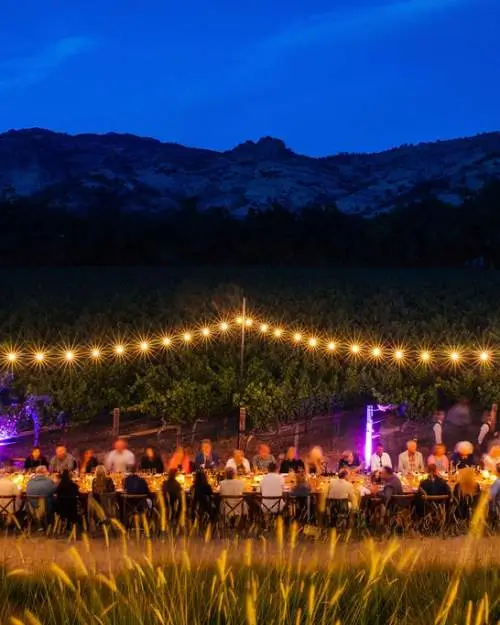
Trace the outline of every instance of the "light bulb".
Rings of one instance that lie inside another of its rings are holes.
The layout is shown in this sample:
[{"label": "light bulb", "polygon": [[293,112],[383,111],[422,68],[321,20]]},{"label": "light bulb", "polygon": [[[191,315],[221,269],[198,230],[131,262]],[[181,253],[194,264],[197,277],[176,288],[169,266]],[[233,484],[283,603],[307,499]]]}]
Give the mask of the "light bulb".
[{"label": "light bulb", "polygon": [[327,347],[329,351],[335,351],[336,347],[336,346],[335,342],[329,342]]},{"label": "light bulb", "polygon": [[395,359],[398,360],[402,360],[404,356],[404,352],[401,350],[396,350],[394,354]]},{"label": "light bulb", "polygon": [[293,337],[293,338],[295,342],[300,342],[302,339],[302,335],[299,333],[295,333]]},{"label": "light bulb", "polygon": [[183,336],[183,340],[186,342],[190,342],[192,339],[192,334],[188,332],[185,332]]},{"label": "light bulb", "polygon": [[316,338],[312,337],[308,340],[308,345],[313,348],[317,346],[317,342],[318,342]]},{"label": "light bulb", "polygon": [[210,334],[210,329],[206,327],[204,328],[203,328],[201,332],[204,337],[208,337]]},{"label": "light bulb", "polygon": [[166,347],[170,346],[172,343],[172,339],[169,337],[163,337],[162,341],[162,345]]},{"label": "light bulb", "polygon": [[372,356],[376,358],[378,358],[382,355],[382,351],[380,347],[374,347],[372,351]]},{"label": "light bulb", "polygon": [[490,355],[489,352],[485,351],[482,351],[480,355],[480,359],[482,362],[486,362],[490,359]]},{"label": "light bulb", "polygon": [[10,362],[15,362],[17,359],[17,354],[14,352],[9,352],[7,356],[7,360]]},{"label": "light bulb", "polygon": [[245,325],[248,327],[251,327],[253,324],[253,320],[249,318],[248,317],[245,321]]},{"label": "light bulb", "polygon": [[101,354],[100,350],[97,348],[95,348],[91,350],[91,354],[92,358],[96,359],[100,358]]},{"label": "light bulb", "polygon": [[274,330],[274,336],[278,338],[282,336],[283,332],[283,330],[279,328],[278,328]]},{"label": "light bulb", "polygon": [[351,347],[351,352],[354,354],[358,354],[360,351],[360,346],[357,344],[353,344]]},{"label": "light bulb", "polygon": [[269,325],[265,323],[264,323],[260,325],[260,331],[263,333],[267,333],[269,329]]},{"label": "light bulb", "polygon": [[144,341],[142,341],[139,346],[141,351],[145,352],[148,351],[150,346],[148,342]]},{"label": "light bulb", "polygon": [[70,362],[74,360],[75,355],[73,351],[67,350],[64,355],[66,361]]},{"label": "light bulb", "polygon": [[37,362],[41,362],[43,361],[45,357],[44,353],[41,352],[37,352],[35,355],[35,359]]},{"label": "light bulb", "polygon": [[460,354],[459,353],[454,351],[450,355],[450,359],[454,362],[458,362],[460,358]]},{"label": "light bulb", "polygon": [[428,362],[430,359],[430,353],[427,351],[423,351],[420,355],[421,360],[424,362]]},{"label": "light bulb", "polygon": [[124,354],[125,350],[124,346],[120,344],[115,346],[115,353],[120,356]]},{"label": "light bulb", "polygon": [[226,322],[222,322],[220,325],[220,330],[224,332],[228,331],[229,327],[229,324]]}]

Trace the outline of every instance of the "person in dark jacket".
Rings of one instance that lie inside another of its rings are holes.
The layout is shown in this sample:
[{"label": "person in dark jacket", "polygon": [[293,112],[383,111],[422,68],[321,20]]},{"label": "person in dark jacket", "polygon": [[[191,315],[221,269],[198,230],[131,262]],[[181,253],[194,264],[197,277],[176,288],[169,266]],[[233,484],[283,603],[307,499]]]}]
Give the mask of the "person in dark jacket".
[{"label": "person in dark jacket", "polygon": [[420,482],[420,489],[425,496],[451,496],[451,491],[447,481],[440,477],[437,468],[435,464],[430,464],[428,467],[428,477],[424,480]]},{"label": "person in dark jacket", "polygon": [[157,453],[155,449],[151,447],[147,447],[145,450],[145,453],[140,462],[140,470],[146,472],[150,472],[158,474],[164,473],[164,464],[161,456]]},{"label": "person in dark jacket", "polygon": [[182,487],[176,478],[177,474],[177,469],[171,469],[168,474],[168,478],[162,483],[162,493],[169,519],[176,521],[178,520],[182,509]]},{"label": "person in dark jacket", "polygon": [[199,519],[207,518],[212,521],[214,515],[213,492],[211,487],[208,481],[207,474],[204,470],[198,470],[195,475],[191,493],[191,512],[193,520],[197,515]]},{"label": "person in dark jacket", "polygon": [[290,447],[287,452],[285,459],[281,462],[280,469],[280,474],[287,474],[291,472],[297,473],[300,471],[305,471],[305,467],[304,463],[301,459],[297,457],[296,450],[294,447]]},{"label": "person in dark jacket", "polygon": [[37,447],[33,447],[31,454],[26,458],[24,465],[24,470],[29,471],[36,469],[38,466],[42,466],[49,467],[48,461],[45,456],[42,455],[40,447],[36,446]]},{"label": "person in dark jacket", "polygon": [[83,452],[79,465],[79,470],[80,474],[87,474],[94,473],[99,463],[96,456],[94,454],[92,449],[88,449]]},{"label": "person in dark jacket", "polygon": [[66,521],[68,525],[68,529],[78,522],[78,506],[79,490],[77,485],[71,478],[69,470],[65,469],[62,473],[60,481],[55,491],[56,497],[56,511],[62,520]]}]

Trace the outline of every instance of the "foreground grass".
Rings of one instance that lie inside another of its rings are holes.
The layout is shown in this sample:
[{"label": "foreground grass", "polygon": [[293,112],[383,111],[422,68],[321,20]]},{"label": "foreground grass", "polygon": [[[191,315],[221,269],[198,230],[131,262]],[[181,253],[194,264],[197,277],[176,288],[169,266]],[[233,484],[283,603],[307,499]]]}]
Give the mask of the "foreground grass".
[{"label": "foreground grass", "polygon": [[[333,533],[328,542],[319,544],[301,542],[292,530],[285,540],[279,528],[276,536],[258,541],[234,540],[205,542],[197,538],[160,541],[127,539],[125,534],[114,540],[82,541],[76,545],[53,541],[22,541],[10,549],[19,552],[15,568],[12,561],[0,571],[0,622],[15,625],[89,624],[142,624],[189,625],[326,624],[455,624],[479,625],[500,622],[500,556],[498,540],[471,536],[457,540],[396,541],[376,543],[344,544]],[[479,558],[489,541],[493,541],[486,567]],[[40,566],[32,565],[38,555],[48,543],[50,548]],[[52,557],[56,550],[65,557]]]}]

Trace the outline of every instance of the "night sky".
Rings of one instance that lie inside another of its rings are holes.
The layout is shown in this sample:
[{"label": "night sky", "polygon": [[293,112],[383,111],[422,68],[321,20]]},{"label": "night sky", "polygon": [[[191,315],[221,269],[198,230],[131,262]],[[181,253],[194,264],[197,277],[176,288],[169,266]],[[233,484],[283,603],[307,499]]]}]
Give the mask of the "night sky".
[{"label": "night sky", "polygon": [[242,141],[268,135],[280,137],[297,152],[318,155],[347,151],[374,151],[405,143],[456,137],[500,129],[500,0],[260,0],[249,2],[230,0],[145,0],[2,0],[0,11],[0,130],[37,126],[68,132],[128,132],[196,146],[227,150]]}]

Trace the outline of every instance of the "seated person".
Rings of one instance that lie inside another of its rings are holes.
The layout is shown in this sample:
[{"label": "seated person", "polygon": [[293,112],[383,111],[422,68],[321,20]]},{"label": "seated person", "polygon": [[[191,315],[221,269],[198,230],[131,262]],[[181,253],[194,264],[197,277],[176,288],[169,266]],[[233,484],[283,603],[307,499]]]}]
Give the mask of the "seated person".
[{"label": "seated person", "polygon": [[161,457],[156,451],[153,447],[148,446],[145,450],[145,453],[140,462],[140,470],[146,472],[151,472],[156,474],[160,474],[164,473],[164,465],[163,461]]},{"label": "seated person", "polygon": [[424,480],[420,482],[420,491],[427,496],[451,496],[451,490],[446,480],[439,476],[438,470],[436,464],[429,464],[427,471],[428,471],[428,477]]},{"label": "seated person", "polygon": [[195,473],[194,480],[191,492],[191,505],[192,517],[193,519],[198,515],[203,518],[204,516],[211,520],[213,517],[214,508],[213,507],[213,492],[208,480],[206,471],[200,470]]},{"label": "seated person", "polygon": [[348,481],[349,471],[343,468],[339,473],[337,477],[332,478],[329,483],[328,495],[328,499],[333,500],[347,500],[349,504],[349,508],[357,508],[357,499],[353,484]]},{"label": "seated person", "polygon": [[495,513],[500,505],[500,462],[496,467],[496,478],[495,482],[491,485],[489,494],[490,504],[490,508],[491,512]]},{"label": "seated person", "polygon": [[307,458],[306,463],[306,472],[311,475],[322,476],[326,471],[326,464],[321,447],[315,445],[310,451]]},{"label": "seated person", "polygon": [[465,468],[474,466],[475,462],[474,457],[474,450],[473,446],[470,442],[466,441],[462,441],[457,444],[454,453],[451,460],[451,464],[456,470],[460,470]]},{"label": "seated person", "polygon": [[360,472],[362,469],[362,463],[360,460],[358,455],[349,450],[347,450],[342,453],[341,458],[339,462],[338,469],[339,473],[343,469],[347,469],[354,472]]},{"label": "seated person", "polygon": [[32,450],[30,455],[26,459],[24,465],[24,471],[31,471],[42,465],[48,468],[49,464],[46,458],[42,455],[40,447],[36,446]]},{"label": "seated person", "polygon": [[457,517],[461,519],[468,519],[477,505],[480,495],[480,486],[476,478],[474,470],[469,466],[458,471],[457,483],[453,492],[454,497],[457,503]]},{"label": "seated person", "polygon": [[253,457],[252,465],[255,472],[267,472],[270,464],[276,464],[275,457],[271,454],[269,446],[265,444],[261,444],[258,449],[258,453]]},{"label": "seated person", "polygon": [[283,461],[281,462],[280,471],[281,474],[287,474],[291,472],[297,473],[300,471],[305,471],[304,463],[301,459],[297,457],[296,449],[294,447],[290,447],[287,451],[286,455]]},{"label": "seated person", "polygon": [[235,479],[236,475],[234,468],[226,468],[225,475],[225,479],[220,482],[219,489],[219,494],[222,500],[222,507],[221,511],[224,515],[231,516],[242,516],[245,512],[246,509],[243,502],[239,502],[236,500],[232,500],[224,501],[224,497],[243,497],[244,485],[241,480]]},{"label": "seated person", "polygon": [[381,477],[383,485],[383,497],[387,506],[393,497],[394,495],[403,495],[403,489],[402,484],[400,480],[394,473],[393,469],[390,467],[384,467],[381,472]]},{"label": "seated person", "polygon": [[177,474],[177,469],[170,469],[167,478],[162,485],[162,494],[168,512],[171,519],[177,520],[179,518],[182,508],[182,486],[176,478]]},{"label": "seated person", "polygon": [[417,440],[409,440],[406,444],[407,450],[399,455],[398,464],[398,472],[402,474],[423,473],[425,470],[424,462],[422,453],[417,450]]},{"label": "seated person", "polygon": [[208,470],[216,470],[219,465],[219,458],[215,452],[213,452],[211,443],[209,439],[202,440],[200,452],[198,452],[195,458],[195,470],[203,469]]},{"label": "seated person", "polygon": [[94,472],[99,463],[96,456],[94,454],[92,449],[86,449],[82,455],[80,462],[79,469],[80,474],[89,474]]},{"label": "seated person", "polygon": [[376,447],[375,453],[371,456],[370,463],[370,469],[371,473],[381,470],[384,466],[388,466],[392,467],[392,462],[390,456],[384,450],[383,445],[379,443]]},{"label": "seated person", "polygon": [[446,447],[442,444],[436,444],[433,450],[433,454],[428,457],[428,466],[432,465],[436,466],[438,472],[447,473],[449,472],[449,461],[446,455]]},{"label": "seated person", "polygon": [[69,470],[65,469],[62,473],[60,481],[56,488],[55,494],[56,496],[56,511],[59,516],[71,525],[77,523],[78,519],[78,505],[79,489],[76,483],[71,478]]},{"label": "seated person", "polygon": [[[21,500],[20,491],[17,485],[10,478],[6,469],[2,466],[0,469],[0,504],[2,505],[3,511],[7,512],[13,515],[21,508]],[[15,497],[16,499],[9,502],[5,500],[10,497]]]},{"label": "seated person", "polygon": [[103,510],[98,509],[98,513],[99,521],[103,521],[107,518],[111,518],[116,516],[117,508],[117,503],[114,496],[115,492],[115,487],[114,483],[103,465],[98,465],[95,472],[95,476],[92,482],[92,494],[93,498],[101,508]]},{"label": "seated person", "polygon": [[307,498],[311,493],[311,488],[307,481],[306,475],[304,471],[299,470],[296,475],[296,479],[295,484],[291,492],[292,496],[299,498]]},{"label": "seated person", "polygon": [[266,499],[262,502],[262,507],[264,511],[277,512],[282,511],[285,502],[279,499],[283,496],[284,482],[283,476],[278,473],[278,468],[276,463],[270,463],[268,467],[268,472],[262,479],[260,483],[260,492],[262,497]]},{"label": "seated person", "polygon": [[[56,489],[56,485],[49,476],[47,468],[42,464],[35,469],[35,476],[28,481],[26,488],[26,496],[29,504],[33,510],[38,510],[41,515],[45,514],[50,515],[53,510],[53,497]],[[41,502],[42,506],[39,505]]]},{"label": "seated person", "polygon": [[123,439],[117,439],[114,444],[114,448],[107,456],[104,463],[108,472],[115,473],[126,473],[129,469],[131,467],[135,465],[135,456],[131,451],[127,449],[127,442]]},{"label": "seated person", "polygon": [[228,460],[226,464],[226,469],[232,469],[238,475],[248,475],[251,471],[249,462],[244,456],[244,452],[241,450],[234,450],[233,457]]},{"label": "seated person", "polygon": [[180,472],[187,474],[191,473],[191,462],[189,456],[186,452],[183,447],[178,447],[174,452],[171,458],[168,463],[168,469],[171,470],[175,469]]},{"label": "seated person", "polygon": [[70,471],[74,471],[77,467],[77,461],[72,455],[68,453],[66,447],[60,443],[56,448],[56,452],[54,457],[50,460],[49,469],[51,473],[57,473],[61,474],[66,469]]},{"label": "seated person", "polygon": [[137,466],[133,465],[130,470],[130,474],[124,479],[124,490],[127,495],[142,496],[145,498],[148,508],[152,508],[152,495],[149,489],[149,487],[145,479],[137,474]]}]

